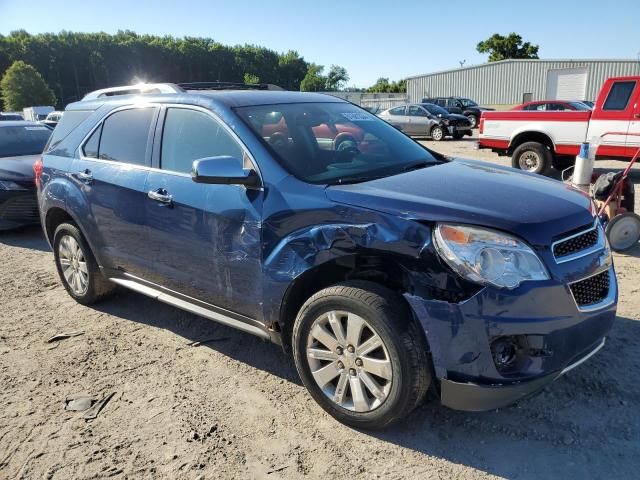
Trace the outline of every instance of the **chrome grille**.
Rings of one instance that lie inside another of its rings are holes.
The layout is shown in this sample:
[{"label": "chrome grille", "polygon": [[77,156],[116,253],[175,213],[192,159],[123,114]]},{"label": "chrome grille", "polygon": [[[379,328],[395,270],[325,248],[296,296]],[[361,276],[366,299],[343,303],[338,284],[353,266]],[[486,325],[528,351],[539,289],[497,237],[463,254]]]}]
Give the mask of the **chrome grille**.
[{"label": "chrome grille", "polygon": [[610,274],[609,269],[598,274],[592,276],[580,281],[570,284],[571,292],[578,307],[589,307],[603,302],[609,296],[610,282]]},{"label": "chrome grille", "polygon": [[604,248],[604,236],[600,225],[598,221],[587,230],[580,232],[562,239],[552,244],[552,251],[557,263],[561,263],[585,256],[589,254]]}]

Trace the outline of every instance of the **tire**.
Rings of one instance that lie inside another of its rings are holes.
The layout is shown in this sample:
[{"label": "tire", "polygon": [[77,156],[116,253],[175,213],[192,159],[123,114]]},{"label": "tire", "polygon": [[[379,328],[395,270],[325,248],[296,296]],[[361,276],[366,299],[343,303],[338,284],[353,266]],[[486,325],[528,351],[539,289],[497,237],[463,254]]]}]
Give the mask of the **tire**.
[{"label": "tire", "polygon": [[608,240],[613,251],[620,252],[626,251],[637,245],[640,240],[640,216],[634,213],[627,212],[616,216],[608,222],[605,231]]},{"label": "tire", "polygon": [[444,140],[445,136],[445,132],[443,128],[440,125],[436,125],[431,129],[430,134],[432,140],[436,141],[440,141]]},{"label": "tire", "polygon": [[471,114],[467,115],[466,114],[467,119],[471,122],[471,127],[472,129],[476,128],[478,123],[478,119],[475,115]]},{"label": "tire", "polygon": [[[431,381],[431,372],[426,343],[407,306],[397,294],[377,284],[363,281],[353,281],[336,285],[317,292],[301,308],[294,325],[292,342],[294,359],[298,373],[311,395],[321,407],[340,422],[357,428],[380,429],[400,420],[410,413],[423,399]],[[367,345],[376,344],[373,340],[379,340],[381,345],[367,351]],[[365,325],[358,335],[354,335],[361,320]],[[372,378],[375,383],[372,389],[368,388]],[[377,389],[377,395],[371,393]]]},{"label": "tire", "polygon": [[115,290],[115,285],[103,276],[87,243],[77,226],[70,223],[63,223],[56,228],[53,239],[53,247],[56,266],[62,283],[69,295],[79,303],[85,305],[89,305],[104,299]]},{"label": "tire", "polygon": [[550,150],[543,144],[536,142],[525,142],[517,147],[512,154],[512,167],[532,173],[544,175],[548,172],[552,164],[552,155]]}]

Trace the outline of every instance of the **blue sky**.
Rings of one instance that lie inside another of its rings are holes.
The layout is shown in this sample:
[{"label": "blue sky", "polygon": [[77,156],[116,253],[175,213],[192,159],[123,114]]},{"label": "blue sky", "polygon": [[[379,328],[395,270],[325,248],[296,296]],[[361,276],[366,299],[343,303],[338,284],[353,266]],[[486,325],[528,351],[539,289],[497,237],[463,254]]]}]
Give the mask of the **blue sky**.
[{"label": "blue sky", "polygon": [[113,33],[120,29],[129,29],[141,33],[180,36],[206,36],[226,44],[252,43],[281,51],[295,49],[308,60],[327,66],[337,64],[345,67],[350,75],[350,85],[368,86],[381,76],[397,79],[410,75],[458,67],[461,60],[466,60],[466,65],[482,63],[487,59],[475,51],[476,44],[494,33],[506,34],[513,31],[522,35],[524,39],[540,45],[540,58],[639,58],[640,51],[640,0],[619,0],[604,2],[593,0],[538,0],[527,2],[519,0],[395,1],[364,0],[360,1],[248,0],[237,1],[191,0],[0,0],[0,33],[5,34],[21,27],[32,33],[55,32],[63,30]]}]

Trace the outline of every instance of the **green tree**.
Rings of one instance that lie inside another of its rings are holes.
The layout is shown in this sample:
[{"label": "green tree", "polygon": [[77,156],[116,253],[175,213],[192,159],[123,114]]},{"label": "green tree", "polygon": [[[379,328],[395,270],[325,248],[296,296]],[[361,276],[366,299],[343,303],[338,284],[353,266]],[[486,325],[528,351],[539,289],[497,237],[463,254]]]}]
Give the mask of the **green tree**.
[{"label": "green tree", "polygon": [[488,53],[489,57],[488,61],[493,62],[508,59],[538,59],[538,54],[539,46],[528,42],[524,42],[521,36],[515,33],[510,33],[507,37],[496,33],[486,40],[482,41],[477,44],[477,51],[480,53]]},{"label": "green tree", "polygon": [[5,110],[15,111],[19,111],[26,107],[41,105],[53,105],[57,102],[54,94],[45,81],[40,73],[32,66],[22,61],[16,61],[7,69],[0,82],[0,89],[2,93],[2,98]]},{"label": "green tree", "polygon": [[324,66],[311,63],[308,68],[307,72],[300,85],[300,91],[309,91],[313,92],[322,91],[326,88],[326,84],[327,78],[322,74],[324,70]]},{"label": "green tree", "polygon": [[244,83],[247,84],[259,84],[260,82],[260,78],[256,75],[251,74],[249,73],[245,73],[244,76]]},{"label": "green tree", "polygon": [[349,76],[346,69],[337,65],[332,65],[330,68],[326,78],[326,91],[336,91],[340,90],[343,86],[349,80]]},{"label": "green tree", "polygon": [[369,87],[366,91],[370,93],[406,93],[406,79],[402,79],[398,81],[392,81],[390,82],[388,78],[384,77],[380,77],[373,86]]}]

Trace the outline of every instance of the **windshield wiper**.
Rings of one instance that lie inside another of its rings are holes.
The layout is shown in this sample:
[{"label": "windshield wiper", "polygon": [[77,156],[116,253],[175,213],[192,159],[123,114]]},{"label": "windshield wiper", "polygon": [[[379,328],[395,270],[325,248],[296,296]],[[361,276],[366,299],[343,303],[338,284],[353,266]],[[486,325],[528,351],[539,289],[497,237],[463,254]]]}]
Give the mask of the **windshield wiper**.
[{"label": "windshield wiper", "polygon": [[421,169],[430,166],[435,165],[435,162],[429,161],[420,161],[415,163],[404,166],[400,171],[395,174]]}]

